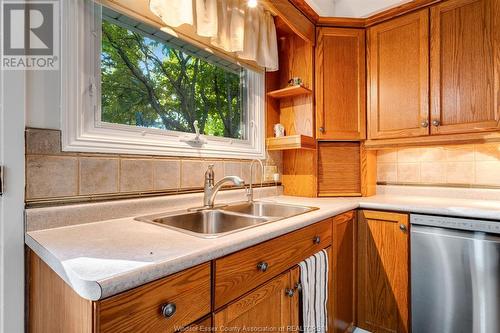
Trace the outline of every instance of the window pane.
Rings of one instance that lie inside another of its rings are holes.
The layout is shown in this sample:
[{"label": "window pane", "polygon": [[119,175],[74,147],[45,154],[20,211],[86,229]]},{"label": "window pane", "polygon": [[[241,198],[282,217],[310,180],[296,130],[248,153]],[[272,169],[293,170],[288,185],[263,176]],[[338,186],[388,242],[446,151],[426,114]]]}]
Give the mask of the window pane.
[{"label": "window pane", "polygon": [[246,139],[246,116],[244,98],[244,86],[247,69],[227,61],[186,42],[112,11],[103,8],[101,65],[101,121],[110,123],[194,133],[193,121],[197,121],[202,134],[242,139]]}]

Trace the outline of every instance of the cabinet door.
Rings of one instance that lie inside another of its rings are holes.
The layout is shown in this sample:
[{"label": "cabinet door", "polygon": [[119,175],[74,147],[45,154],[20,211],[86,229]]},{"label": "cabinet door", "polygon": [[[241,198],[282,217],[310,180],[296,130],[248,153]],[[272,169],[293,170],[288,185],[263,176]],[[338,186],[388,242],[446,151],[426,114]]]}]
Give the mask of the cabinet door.
[{"label": "cabinet door", "polygon": [[319,28],[317,39],[316,58],[316,84],[317,138],[325,140],[355,140],[366,139],[365,116],[366,93],[365,86],[365,31],[360,29],[324,28]]},{"label": "cabinet door", "polygon": [[409,329],[409,251],[408,215],[404,214],[370,211],[364,210],[359,212],[358,221],[358,326],[373,332],[391,332],[406,333]]},{"label": "cabinet door", "polygon": [[333,302],[332,310],[333,308],[333,333],[342,333],[352,331],[355,319],[355,277],[356,231],[356,211],[352,211],[336,216],[332,219],[333,223],[332,252],[332,274],[331,276],[333,288],[331,293]]},{"label": "cabinet door", "polygon": [[429,94],[428,73],[429,69],[428,38],[428,9],[424,9],[414,13],[403,16],[369,28],[368,41],[368,56],[369,80],[368,91],[369,97],[368,109],[368,130],[370,139],[395,138],[429,135],[428,121],[429,115]]},{"label": "cabinet door", "polygon": [[500,0],[450,0],[431,8],[431,90],[432,103],[431,134],[465,133],[496,130],[500,128],[499,118],[500,104]]},{"label": "cabinet door", "polygon": [[[281,332],[287,331],[289,326],[298,326],[298,295],[292,284],[292,277],[296,280],[298,275],[297,268],[282,274],[252,291],[214,314],[214,326],[220,331],[227,331],[245,327],[256,332]],[[290,296],[287,294],[287,289],[292,289],[294,294]]]}]

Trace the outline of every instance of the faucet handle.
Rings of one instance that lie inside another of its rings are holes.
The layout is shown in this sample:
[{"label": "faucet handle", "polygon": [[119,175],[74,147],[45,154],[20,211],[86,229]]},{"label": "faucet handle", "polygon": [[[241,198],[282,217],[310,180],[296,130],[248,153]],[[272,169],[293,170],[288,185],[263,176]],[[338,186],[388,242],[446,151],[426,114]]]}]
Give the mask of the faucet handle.
[{"label": "faucet handle", "polygon": [[214,169],[213,171],[214,164],[209,164],[207,169],[205,173],[205,182],[207,182],[208,181],[211,186],[212,186],[214,182],[215,176]]}]

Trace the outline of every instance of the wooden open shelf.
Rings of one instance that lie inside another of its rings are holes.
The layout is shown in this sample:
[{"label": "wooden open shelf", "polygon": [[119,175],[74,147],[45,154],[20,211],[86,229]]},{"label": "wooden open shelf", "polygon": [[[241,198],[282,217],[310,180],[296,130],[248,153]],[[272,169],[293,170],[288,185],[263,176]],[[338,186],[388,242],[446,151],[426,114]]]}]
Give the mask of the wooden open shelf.
[{"label": "wooden open shelf", "polygon": [[316,142],[314,138],[309,136],[301,135],[292,135],[288,136],[267,138],[266,143],[267,150],[280,150],[299,149],[303,149],[316,150]]},{"label": "wooden open shelf", "polygon": [[267,95],[273,98],[279,99],[282,98],[286,98],[295,96],[308,94],[312,94],[312,90],[309,89],[301,85],[294,85],[296,86],[291,86],[281,89],[268,92]]}]

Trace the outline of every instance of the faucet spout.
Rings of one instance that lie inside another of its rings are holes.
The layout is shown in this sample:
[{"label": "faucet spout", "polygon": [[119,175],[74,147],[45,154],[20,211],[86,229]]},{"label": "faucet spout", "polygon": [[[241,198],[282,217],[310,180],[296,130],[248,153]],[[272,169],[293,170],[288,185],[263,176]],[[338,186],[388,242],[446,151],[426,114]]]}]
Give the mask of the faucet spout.
[{"label": "faucet spout", "polygon": [[242,187],[245,185],[244,180],[237,176],[227,176],[219,180],[214,186],[205,186],[204,199],[204,206],[209,208],[213,208],[216,195],[223,185],[227,183],[232,183],[237,186]]},{"label": "faucet spout", "polygon": [[253,202],[254,196],[253,190],[254,176],[253,169],[254,171],[254,166],[255,162],[259,162],[261,169],[261,187],[262,185],[262,177],[264,177],[264,166],[262,161],[258,159],[255,159],[251,161],[250,166],[250,182],[249,187],[247,190],[247,198],[249,203]]}]

